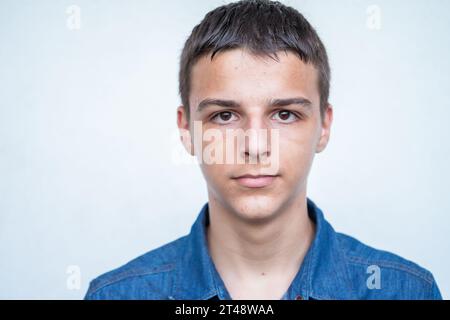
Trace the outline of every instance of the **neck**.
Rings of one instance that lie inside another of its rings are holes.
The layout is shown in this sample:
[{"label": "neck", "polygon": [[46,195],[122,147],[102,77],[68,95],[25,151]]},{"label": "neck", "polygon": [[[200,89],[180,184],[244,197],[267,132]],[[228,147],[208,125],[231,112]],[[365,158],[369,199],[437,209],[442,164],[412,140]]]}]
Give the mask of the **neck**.
[{"label": "neck", "polygon": [[209,196],[209,210],[210,224],[207,230],[207,237],[210,254],[219,273],[225,278],[231,278],[244,281],[252,281],[263,276],[277,278],[288,276],[293,278],[301,266],[304,257],[314,237],[315,232],[313,223],[308,216],[306,196],[306,190],[304,193],[285,207],[271,219],[263,223],[252,224],[239,218],[235,213],[230,212],[213,197]]}]

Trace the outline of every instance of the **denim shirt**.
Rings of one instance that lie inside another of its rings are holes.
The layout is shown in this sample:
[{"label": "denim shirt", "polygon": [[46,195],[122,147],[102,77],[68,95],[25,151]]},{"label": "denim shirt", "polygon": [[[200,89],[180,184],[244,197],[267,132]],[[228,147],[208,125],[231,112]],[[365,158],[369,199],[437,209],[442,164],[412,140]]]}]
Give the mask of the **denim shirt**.
[{"label": "denim shirt", "polygon": [[[388,252],[372,248],[349,236],[336,232],[325,219],[322,211],[311,199],[307,198],[308,216],[314,221],[316,228],[315,236],[296,275],[282,298],[287,300],[322,299],[443,299],[432,275],[429,271],[410,261]],[[205,300],[209,299],[232,300],[209,254],[205,231],[209,221],[208,202],[202,208],[188,235],[182,237],[148,252],[120,267],[104,274],[91,281],[85,299],[150,299]]]}]

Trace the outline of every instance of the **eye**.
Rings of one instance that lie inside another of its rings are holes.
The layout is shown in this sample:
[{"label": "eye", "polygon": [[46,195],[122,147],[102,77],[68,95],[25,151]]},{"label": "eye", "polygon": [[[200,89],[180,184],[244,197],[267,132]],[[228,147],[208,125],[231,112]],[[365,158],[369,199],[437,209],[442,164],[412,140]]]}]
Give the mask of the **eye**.
[{"label": "eye", "polygon": [[224,111],[216,114],[211,118],[211,121],[218,124],[226,124],[230,123],[236,119],[237,117],[232,112],[228,111]]},{"label": "eye", "polygon": [[299,117],[292,112],[287,110],[282,110],[277,112],[276,112],[273,117],[274,119],[283,123],[290,123],[295,121],[299,119]]}]

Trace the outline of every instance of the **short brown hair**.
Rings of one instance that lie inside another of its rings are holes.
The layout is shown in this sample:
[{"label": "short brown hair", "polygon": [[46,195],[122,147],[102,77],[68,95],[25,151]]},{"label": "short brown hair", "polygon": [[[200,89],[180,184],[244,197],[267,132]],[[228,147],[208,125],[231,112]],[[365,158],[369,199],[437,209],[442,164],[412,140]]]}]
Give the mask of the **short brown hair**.
[{"label": "short brown hair", "polygon": [[185,44],[181,54],[179,77],[179,94],[189,120],[189,102],[191,69],[201,56],[211,53],[211,61],[215,54],[228,49],[241,48],[249,50],[254,55],[266,55],[278,61],[277,50],[291,51],[297,54],[300,59],[306,63],[311,62],[318,71],[318,83],[320,98],[320,111],[322,119],[328,103],[330,80],[330,69],[326,50],[315,30],[300,12],[277,1],[257,0],[243,0],[218,7],[207,13],[203,19],[192,31]]}]

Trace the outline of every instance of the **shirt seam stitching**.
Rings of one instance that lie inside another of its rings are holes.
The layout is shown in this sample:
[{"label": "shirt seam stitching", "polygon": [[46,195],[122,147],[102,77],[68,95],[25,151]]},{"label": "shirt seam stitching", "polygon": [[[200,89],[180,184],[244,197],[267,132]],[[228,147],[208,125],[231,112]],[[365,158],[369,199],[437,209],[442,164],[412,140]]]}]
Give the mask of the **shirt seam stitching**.
[{"label": "shirt seam stitching", "polygon": [[394,262],[379,260],[375,260],[369,261],[359,258],[350,256],[346,256],[350,263],[352,263],[362,265],[377,265],[381,267],[388,268],[400,271],[403,271],[415,276],[427,282],[428,285],[432,285],[433,281],[428,275],[421,274],[421,273],[411,268],[406,267],[403,265]]}]

